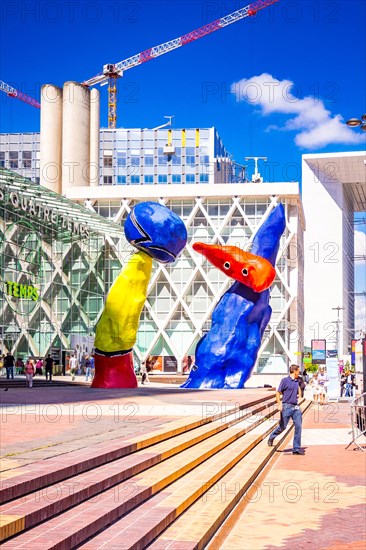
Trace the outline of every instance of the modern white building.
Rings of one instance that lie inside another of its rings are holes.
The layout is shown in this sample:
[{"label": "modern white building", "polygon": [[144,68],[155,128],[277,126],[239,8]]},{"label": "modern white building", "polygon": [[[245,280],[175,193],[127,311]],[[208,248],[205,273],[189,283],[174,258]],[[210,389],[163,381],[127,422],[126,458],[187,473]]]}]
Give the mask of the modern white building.
[{"label": "modern white building", "polygon": [[[306,219],[306,231],[304,241],[305,270],[304,274],[305,286],[305,325],[304,329],[305,345],[310,346],[312,339],[326,339],[327,349],[338,350],[340,356],[348,354],[351,341],[355,336],[354,283],[354,212],[366,212],[366,152],[362,151],[341,153],[302,155],[302,198]],[[366,287],[366,256],[364,260],[364,279]]]}]

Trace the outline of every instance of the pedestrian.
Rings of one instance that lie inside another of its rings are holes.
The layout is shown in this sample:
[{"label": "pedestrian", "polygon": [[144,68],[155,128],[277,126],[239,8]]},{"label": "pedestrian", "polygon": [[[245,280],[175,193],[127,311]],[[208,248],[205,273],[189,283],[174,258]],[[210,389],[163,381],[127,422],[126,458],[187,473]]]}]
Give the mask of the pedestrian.
[{"label": "pedestrian", "polygon": [[15,364],[16,368],[16,373],[19,374],[23,374],[24,370],[24,363],[22,359],[23,358],[18,357]]},{"label": "pedestrian", "polygon": [[9,351],[5,357],[4,361],[4,365],[6,369],[6,373],[7,379],[14,379],[14,373],[15,359],[11,352]]},{"label": "pedestrian", "polygon": [[38,375],[42,375],[43,373],[43,360],[39,358],[38,358],[35,365],[35,374]]},{"label": "pedestrian", "polygon": [[290,367],[290,375],[282,379],[276,392],[276,399],[281,415],[279,425],[271,433],[268,440],[268,446],[273,446],[274,439],[283,432],[286,428],[291,417],[295,428],[294,434],[292,454],[297,455],[303,455],[304,452],[301,447],[302,414],[298,402],[298,398],[301,397],[301,392],[298,380],[300,372],[299,366],[292,364]]},{"label": "pedestrian", "polygon": [[349,370],[347,371],[346,372],[345,392],[345,397],[353,397],[353,386],[355,385],[354,374],[352,374]]},{"label": "pedestrian", "polygon": [[306,384],[308,384],[310,382],[310,378],[306,368],[303,371],[303,375],[302,375],[304,379]]},{"label": "pedestrian", "polygon": [[54,361],[50,354],[49,353],[45,361],[45,373],[46,381],[49,379],[50,382],[52,382],[52,378]]},{"label": "pedestrian", "polygon": [[78,361],[74,354],[72,354],[70,358],[69,364],[70,366],[70,373],[72,377],[72,381],[76,380],[75,379],[75,374],[78,368]]},{"label": "pedestrian", "polygon": [[92,381],[92,366],[91,357],[88,355],[86,355],[85,358],[85,371],[86,377],[85,382],[89,382],[89,376]]},{"label": "pedestrian", "polygon": [[325,405],[327,400],[326,401],[326,396],[328,384],[328,378],[323,366],[319,369],[318,376],[318,380],[320,387],[321,392],[320,395],[320,405]]},{"label": "pedestrian", "polygon": [[345,389],[345,385],[347,380],[347,377],[345,371],[342,371],[340,379],[340,397],[343,397],[343,393]]},{"label": "pedestrian", "polygon": [[144,385],[146,380],[148,383],[149,381],[147,369],[147,366],[145,361],[144,360],[141,364],[141,369],[140,369],[142,377],[141,384]]},{"label": "pedestrian", "polygon": [[32,360],[28,360],[25,366],[25,370],[26,384],[27,387],[32,388],[33,386],[33,377],[35,373],[35,368],[34,363]]},{"label": "pedestrian", "polygon": [[305,381],[303,377],[304,376],[299,375],[298,378],[298,382],[300,389],[301,393],[301,397],[305,396],[304,395],[304,392],[306,385]]},{"label": "pedestrian", "polygon": [[310,382],[310,383],[312,390],[313,397],[314,403],[318,403],[318,399],[320,395],[323,390],[320,385],[318,379],[318,373],[314,373],[314,374]]}]

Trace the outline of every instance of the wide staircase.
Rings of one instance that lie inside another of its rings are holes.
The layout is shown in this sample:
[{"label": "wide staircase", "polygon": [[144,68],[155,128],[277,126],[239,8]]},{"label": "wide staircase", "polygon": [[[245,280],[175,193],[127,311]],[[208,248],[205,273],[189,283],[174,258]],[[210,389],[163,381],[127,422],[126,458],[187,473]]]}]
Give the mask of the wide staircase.
[{"label": "wide staircase", "polygon": [[[249,490],[278,447],[291,430],[291,426],[277,439],[275,447],[268,447],[267,438],[279,419],[273,391],[269,391],[267,395],[247,405],[240,405],[199,419],[187,417],[164,424],[157,430],[131,438],[121,437],[18,468],[12,477],[2,481],[0,490],[1,508],[0,537],[3,549],[32,548],[36,550],[81,548],[86,549],[125,549],[184,550],[206,547],[225,519]],[[303,413],[311,403],[305,400],[301,404]]]}]

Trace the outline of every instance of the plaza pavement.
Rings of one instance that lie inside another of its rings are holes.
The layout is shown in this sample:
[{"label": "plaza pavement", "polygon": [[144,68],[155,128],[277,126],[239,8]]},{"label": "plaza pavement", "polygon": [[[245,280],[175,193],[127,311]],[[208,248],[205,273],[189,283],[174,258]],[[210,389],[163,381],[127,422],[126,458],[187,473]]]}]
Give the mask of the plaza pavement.
[{"label": "plaza pavement", "polygon": [[[350,440],[350,405],[346,403],[331,403],[322,408],[313,404],[304,414],[303,444],[306,456],[294,456],[290,453],[292,433],[270,453],[266,445],[266,431],[257,439],[253,461],[263,465],[229,512],[224,503],[232,497],[222,493],[222,487],[230,487],[222,481],[219,493],[215,485],[207,499],[199,499],[164,531],[156,531],[156,540],[144,546],[118,544],[115,548],[142,548],[181,550],[197,548],[235,550],[316,548],[326,550],[364,549],[366,537],[365,492],[366,453],[346,447]],[[233,391],[213,391],[185,390],[152,382],[135,390],[105,390],[91,389],[84,384],[46,387],[0,389],[1,439],[1,481],[10,483],[54,460],[55,464],[67,462],[67,456],[89,456],[90,449],[111,445],[115,441],[140,441],[154,435],[171,429],[172,434],[199,424],[205,418],[229,414],[257,400],[268,399],[269,391],[263,388]],[[86,548],[114,548],[112,543],[106,541],[113,526],[97,535]],[[238,472],[238,480],[247,467],[239,461],[226,476]],[[4,547],[17,548],[17,537],[6,543]],[[31,546],[36,549],[54,547],[35,543]],[[142,520],[137,522],[139,530],[145,526]],[[222,467],[217,453],[216,468]],[[240,447],[240,441],[229,444]],[[142,509],[137,516],[144,518]],[[205,534],[201,531],[206,521]],[[210,530],[210,521],[215,528]]]}]

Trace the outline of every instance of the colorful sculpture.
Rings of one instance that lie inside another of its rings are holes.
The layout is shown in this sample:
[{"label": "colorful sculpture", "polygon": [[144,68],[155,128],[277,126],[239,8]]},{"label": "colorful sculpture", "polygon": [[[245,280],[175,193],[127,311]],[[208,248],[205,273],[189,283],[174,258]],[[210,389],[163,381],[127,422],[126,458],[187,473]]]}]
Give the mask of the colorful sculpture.
[{"label": "colorful sculpture", "polygon": [[186,244],[187,240],[187,231],[182,221],[179,217],[164,206],[153,202],[146,202],[137,204],[128,217],[125,224],[125,232],[127,240],[139,250],[129,260],[112,286],[107,297],[104,309],[96,329],[95,346],[95,374],[92,384],[92,388],[137,388],[137,381],[134,371],[132,349],[136,341],[139,320],[143,306],[145,302],[154,259],[161,263],[169,263],[175,260]]},{"label": "colorful sculpture", "polygon": [[263,333],[270,319],[272,311],[269,305],[270,294],[268,289],[274,280],[275,272],[274,267],[282,234],[285,228],[285,213],[281,203],[272,212],[255,234],[252,244],[251,253],[247,253],[235,247],[219,246],[196,243],[193,248],[204,255],[211,263],[236,280],[229,290],[222,297],[212,313],[212,326],[209,332],[197,343],[195,363],[183,388],[216,388],[241,389],[250,376],[256,360]]}]

